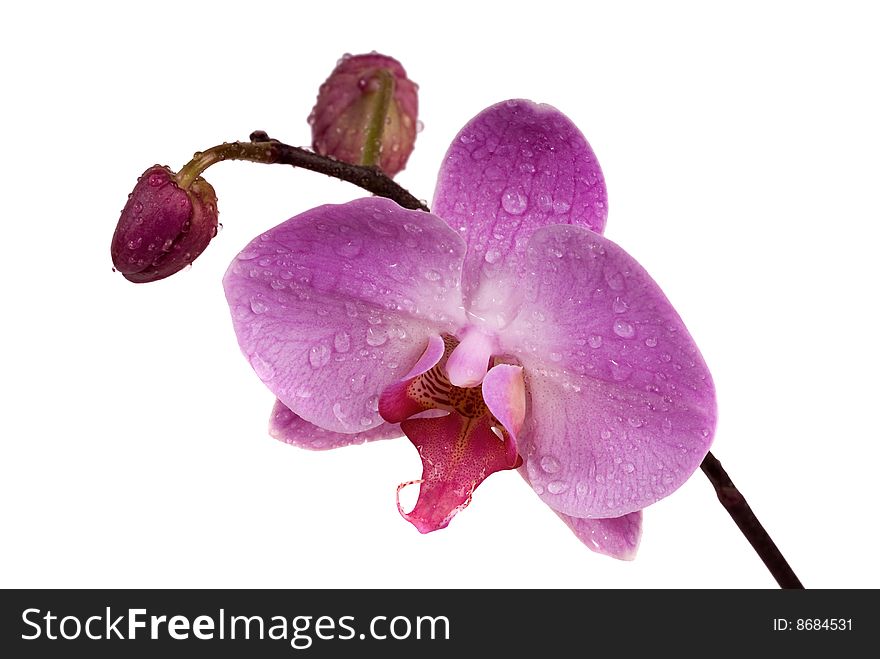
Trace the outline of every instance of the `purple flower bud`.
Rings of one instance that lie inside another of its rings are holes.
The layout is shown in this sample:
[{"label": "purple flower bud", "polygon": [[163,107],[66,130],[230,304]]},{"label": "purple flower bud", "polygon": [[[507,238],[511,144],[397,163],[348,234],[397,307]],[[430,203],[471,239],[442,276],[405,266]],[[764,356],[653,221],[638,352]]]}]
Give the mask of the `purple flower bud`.
[{"label": "purple flower bud", "polygon": [[112,239],[111,254],[115,269],[131,282],[142,283],[156,281],[172,275],[193,262],[204,250],[217,233],[218,225],[217,199],[213,187],[199,176],[186,190],[179,186],[174,173],[168,167],[153,165],[139,179],[122,212]]},{"label": "purple flower bud", "polygon": [[[345,55],[325,83],[321,85],[316,104],[308,120],[312,128],[312,145],[317,153],[355,164],[377,164],[388,176],[393,176],[405,167],[406,162],[413,149],[417,130],[418,86],[407,78],[405,70],[396,59],[375,53],[355,56]],[[385,81],[391,82],[394,88],[386,111],[378,152],[379,158],[370,163],[369,148],[365,151],[374,120],[382,107],[382,88]]]}]

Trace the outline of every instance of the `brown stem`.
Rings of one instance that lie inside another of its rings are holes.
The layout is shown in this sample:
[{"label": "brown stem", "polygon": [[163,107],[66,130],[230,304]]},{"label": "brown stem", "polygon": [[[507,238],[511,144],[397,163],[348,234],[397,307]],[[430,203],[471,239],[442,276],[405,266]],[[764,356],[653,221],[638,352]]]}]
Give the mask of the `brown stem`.
[{"label": "brown stem", "polygon": [[781,588],[792,589],[803,589],[803,586],[771,538],[748,505],[744,497],[731,480],[719,461],[709,452],[701,464],[701,468],[713,485],[719,500],[766,566]]},{"label": "brown stem", "polygon": [[428,211],[427,206],[384,174],[379,168],[352,164],[317,154],[309,150],[285,144],[270,138],[264,131],[255,131],[249,136],[252,143],[268,143],[273,151],[273,163],[286,164],[314,171],[352,183],[376,195],[391,199],[401,206],[408,209]]}]

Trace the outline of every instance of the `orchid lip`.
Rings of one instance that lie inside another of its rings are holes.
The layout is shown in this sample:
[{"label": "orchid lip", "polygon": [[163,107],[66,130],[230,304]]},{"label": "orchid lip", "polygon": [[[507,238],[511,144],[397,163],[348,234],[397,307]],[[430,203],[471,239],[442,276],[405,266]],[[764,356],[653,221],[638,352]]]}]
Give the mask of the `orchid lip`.
[{"label": "orchid lip", "polygon": [[[443,336],[444,355],[426,371],[424,366],[434,361],[436,346],[435,339],[430,340],[417,364],[423,365],[410,371],[418,374],[388,387],[379,400],[380,415],[388,422],[397,423],[418,450],[423,463],[422,478],[401,484],[398,488],[398,507],[403,517],[424,533],[444,528],[454,516],[468,505],[475,489],[492,473],[521,465],[515,440],[525,415],[525,393],[521,367],[496,363],[494,338],[473,327],[468,327],[461,334],[462,340],[450,335]],[[404,512],[399,501],[399,493],[406,485],[420,484],[418,500],[411,512]],[[470,376],[468,387],[453,383],[455,372]]]}]

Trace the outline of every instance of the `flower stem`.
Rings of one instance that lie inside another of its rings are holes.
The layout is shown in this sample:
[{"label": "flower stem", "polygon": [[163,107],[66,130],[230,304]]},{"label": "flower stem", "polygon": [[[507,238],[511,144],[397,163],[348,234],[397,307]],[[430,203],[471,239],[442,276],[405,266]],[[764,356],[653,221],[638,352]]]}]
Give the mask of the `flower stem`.
[{"label": "flower stem", "polygon": [[394,78],[391,73],[383,69],[378,71],[375,78],[379,88],[374,94],[372,111],[364,140],[364,144],[361,161],[361,165],[373,167],[378,166],[381,153],[382,140],[394,89]]},{"label": "flower stem", "polygon": [[370,166],[356,165],[317,154],[306,149],[287,145],[270,138],[264,131],[255,131],[250,136],[251,142],[263,145],[268,144],[274,150],[275,158],[274,163],[285,164],[314,171],[349,182],[376,195],[393,200],[404,209],[428,211],[427,206],[383,173],[378,167]]},{"label": "flower stem", "polygon": [[179,186],[186,190],[202,172],[212,165],[225,160],[243,160],[267,164],[285,164],[325,174],[354,184],[376,195],[391,199],[406,209],[429,211],[424,204],[384,174],[376,166],[355,165],[317,154],[309,150],[288,145],[270,138],[264,131],[255,131],[250,136],[250,142],[239,142],[225,143],[194,154],[193,159],[179,171],[176,178]]},{"label": "flower stem", "polygon": [[194,154],[193,159],[178,172],[176,179],[179,186],[184,189],[188,189],[195,179],[210,166],[225,160],[245,160],[253,162],[269,163],[274,162],[275,155],[267,145],[253,142],[237,142],[225,143]]},{"label": "flower stem", "polygon": [[744,497],[731,480],[719,461],[709,452],[701,464],[701,468],[715,488],[719,500],[782,589],[803,589],[803,586],[771,538],[748,505]]}]

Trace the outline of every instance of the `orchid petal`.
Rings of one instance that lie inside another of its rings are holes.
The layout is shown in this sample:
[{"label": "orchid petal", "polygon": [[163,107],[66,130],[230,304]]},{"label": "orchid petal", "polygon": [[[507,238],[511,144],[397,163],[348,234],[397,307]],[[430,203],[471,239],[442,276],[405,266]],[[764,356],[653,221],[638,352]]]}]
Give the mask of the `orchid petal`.
[{"label": "orchid petal", "polygon": [[279,400],[276,400],[270,419],[269,434],[276,439],[298,447],[313,450],[324,450],[359,444],[371,441],[401,437],[403,433],[398,424],[385,423],[365,431],[353,433],[340,433],[321,428],[304,420],[293,412]]},{"label": "orchid petal", "polygon": [[[621,560],[633,560],[636,555],[641,538],[642,530],[642,511],[640,510],[620,517],[591,519],[574,517],[557,512],[557,516],[570,528],[578,539],[591,550]],[[527,467],[523,466],[517,470],[530,485]]]},{"label": "orchid petal", "polygon": [[482,393],[484,402],[491,413],[502,425],[507,432],[509,438],[508,445],[508,460],[510,464],[514,463],[517,457],[518,435],[525,420],[526,408],[526,396],[522,367],[506,364],[498,364],[488,372],[482,383]]},{"label": "orchid petal", "polygon": [[536,231],[529,245],[523,304],[518,318],[498,337],[502,347],[519,359],[525,370],[529,415],[520,438],[520,452],[525,461],[529,480],[540,497],[557,512],[576,517],[617,517],[639,510],[676,490],[698,467],[710,445],[716,422],[715,392],[708,369],[684,325],[658,286],[635,260],[611,241],[581,227],[553,226]]},{"label": "orchid petal", "polygon": [[513,274],[524,253],[528,238],[535,229],[551,224],[578,224],[599,232],[604,229],[607,210],[607,196],[603,175],[593,151],[577,127],[564,115],[550,105],[538,105],[522,99],[497,104],[481,112],[462,129],[449,148],[442,165],[433,202],[433,211],[459,232],[469,245],[463,273],[463,294],[468,308],[498,307],[498,300],[485,299],[488,294],[479,291],[485,279],[501,281],[492,291],[515,291]]},{"label": "orchid petal", "polygon": [[513,468],[515,464],[510,462],[505,442],[491,430],[491,415],[485,414],[477,418],[471,418],[453,412],[441,417],[407,419],[399,425],[418,450],[423,463],[422,480],[402,484],[398,489],[417,482],[420,486],[418,500],[412,511],[406,513],[398,506],[403,517],[409,521],[423,534],[446,527],[453,516],[468,505],[474,491],[485,478],[497,471]]},{"label": "orchid petal", "polygon": [[591,519],[573,517],[559,513],[557,514],[569,527],[580,541],[593,551],[622,560],[631,560],[635,558],[641,537],[642,523],[642,511],[637,511],[620,517]]},{"label": "orchid petal", "polygon": [[371,198],[313,209],[284,223],[253,240],[231,264],[223,280],[239,344],[259,376],[282,403],[304,420],[334,432],[357,433],[379,426],[378,401],[380,392],[407,372],[421,355],[430,336],[452,331],[463,323],[459,285],[465,243],[440,218],[425,212],[404,210],[387,199]]}]

